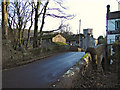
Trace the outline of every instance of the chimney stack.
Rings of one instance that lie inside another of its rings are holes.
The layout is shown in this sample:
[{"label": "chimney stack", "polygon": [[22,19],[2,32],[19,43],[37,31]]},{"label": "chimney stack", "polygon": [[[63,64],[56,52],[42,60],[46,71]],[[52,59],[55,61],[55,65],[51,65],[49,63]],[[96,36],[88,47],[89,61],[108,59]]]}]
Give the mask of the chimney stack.
[{"label": "chimney stack", "polygon": [[110,11],[110,5],[107,5],[107,13],[111,12]]},{"label": "chimney stack", "polygon": [[107,20],[108,20],[110,9],[110,5],[107,5]]}]

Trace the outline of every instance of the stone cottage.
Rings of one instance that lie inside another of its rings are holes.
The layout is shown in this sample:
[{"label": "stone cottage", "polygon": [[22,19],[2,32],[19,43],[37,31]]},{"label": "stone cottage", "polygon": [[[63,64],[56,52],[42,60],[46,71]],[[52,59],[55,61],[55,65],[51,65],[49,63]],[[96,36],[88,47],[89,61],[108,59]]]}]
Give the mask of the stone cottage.
[{"label": "stone cottage", "polygon": [[56,35],[56,36],[52,38],[52,42],[61,42],[66,43],[66,39],[62,36],[60,34]]}]

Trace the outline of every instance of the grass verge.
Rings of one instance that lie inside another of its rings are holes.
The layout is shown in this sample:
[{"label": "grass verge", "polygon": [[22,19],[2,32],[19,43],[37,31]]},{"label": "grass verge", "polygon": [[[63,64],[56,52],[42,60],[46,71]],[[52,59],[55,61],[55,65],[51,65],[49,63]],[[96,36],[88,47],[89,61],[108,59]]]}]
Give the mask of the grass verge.
[{"label": "grass verge", "polygon": [[55,44],[62,45],[68,45],[68,44],[61,42],[55,42]]},{"label": "grass verge", "polygon": [[77,63],[76,61],[76,64],[74,66],[80,65],[79,64],[80,61],[88,56],[88,53],[87,53],[83,56],[82,57]]}]

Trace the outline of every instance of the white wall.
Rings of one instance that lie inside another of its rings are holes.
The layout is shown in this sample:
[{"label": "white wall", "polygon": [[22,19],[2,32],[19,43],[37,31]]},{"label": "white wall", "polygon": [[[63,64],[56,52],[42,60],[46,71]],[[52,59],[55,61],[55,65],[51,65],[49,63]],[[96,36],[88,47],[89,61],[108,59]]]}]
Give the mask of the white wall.
[{"label": "white wall", "polygon": [[108,20],[108,31],[112,31],[115,30],[115,20]]},{"label": "white wall", "polygon": [[[108,35],[107,39],[107,43],[110,44],[112,44],[114,41],[115,43],[115,35]],[[111,39],[111,43],[110,42]]]},{"label": "white wall", "polygon": [[108,31],[112,31],[115,30],[115,21],[120,20],[120,19],[116,19],[112,20],[108,20]]}]

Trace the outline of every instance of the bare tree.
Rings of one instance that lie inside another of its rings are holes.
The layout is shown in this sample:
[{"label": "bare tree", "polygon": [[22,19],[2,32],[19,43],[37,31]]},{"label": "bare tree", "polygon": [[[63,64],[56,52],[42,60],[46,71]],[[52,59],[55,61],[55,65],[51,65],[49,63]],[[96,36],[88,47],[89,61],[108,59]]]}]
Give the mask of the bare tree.
[{"label": "bare tree", "polygon": [[[23,2],[16,0],[18,1],[12,2],[10,2],[9,9],[9,17],[8,22],[10,30],[14,33],[12,34],[16,36],[15,37],[16,46],[19,45],[19,47],[22,47],[24,38],[25,37],[24,32],[28,22],[31,21],[31,23],[29,27],[28,33],[28,37],[27,42],[29,42],[30,34],[30,30],[33,24],[33,13],[34,11],[33,6],[34,8],[33,4],[34,5],[33,3],[28,1],[29,0],[26,0]],[[29,44],[25,45],[28,46],[28,45]]]},{"label": "bare tree", "polygon": [[31,24],[28,30],[28,36],[27,40],[26,49],[28,47],[30,40],[30,31],[32,27],[33,23],[33,19],[34,9],[34,2],[32,2],[32,6],[31,19]]},{"label": "bare tree", "polygon": [[[24,37],[27,36],[27,41],[26,48],[28,47],[30,39],[30,31],[33,25],[34,22],[34,31],[33,44],[33,48],[39,47],[38,46],[38,44],[41,45],[41,42],[38,43],[38,35],[39,37],[39,41],[43,40],[42,39],[42,34],[45,33],[53,32],[59,30],[60,30],[61,26],[61,24],[58,28],[58,29],[53,30],[49,31],[43,31],[43,29],[45,22],[45,18],[51,16],[49,17],[58,18],[63,19],[61,18],[68,19],[72,19],[73,15],[68,15],[64,13],[65,12],[60,9],[63,8],[61,9],[66,9],[66,8],[62,6],[62,2],[63,2],[62,0],[58,1],[59,0],[37,0],[37,2],[34,2],[34,0],[31,1],[25,0],[21,2],[22,1],[18,0],[15,2],[10,2],[9,9],[8,18],[8,22],[10,30],[12,31],[15,38],[16,45],[14,46],[17,46],[22,47],[23,43]],[[57,4],[59,6],[55,7],[51,7],[50,5],[47,5],[50,3],[53,2]],[[24,32],[26,28],[26,25],[28,29],[28,35],[24,35]],[[38,33],[38,27],[40,24],[40,30]],[[55,11],[60,13],[58,14],[59,13],[54,13],[51,11]],[[41,20],[41,21],[38,25],[39,20]],[[27,25],[28,25],[29,22],[29,28]]]},{"label": "bare tree", "polygon": [[35,7],[35,17],[34,30],[34,37],[33,44],[33,48],[36,48],[38,45],[38,23],[39,13],[39,9],[41,4],[41,0],[37,0],[37,7]]}]

